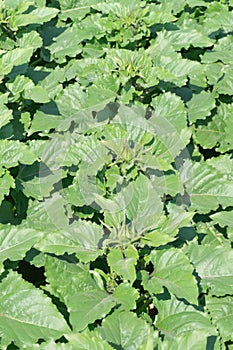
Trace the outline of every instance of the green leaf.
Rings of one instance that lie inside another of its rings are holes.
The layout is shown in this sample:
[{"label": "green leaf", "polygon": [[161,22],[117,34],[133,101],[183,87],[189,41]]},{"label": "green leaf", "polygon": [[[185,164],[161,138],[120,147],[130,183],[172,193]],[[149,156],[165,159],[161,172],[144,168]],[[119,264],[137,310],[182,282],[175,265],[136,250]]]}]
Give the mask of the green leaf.
[{"label": "green leaf", "polygon": [[0,205],[3,200],[5,195],[8,195],[10,191],[10,188],[15,188],[15,184],[14,179],[7,170],[0,178]]},{"label": "green leaf", "polygon": [[26,90],[31,89],[34,85],[32,81],[32,80],[27,77],[19,75],[20,76],[16,76],[14,80],[6,84],[7,87],[13,96],[11,99],[13,102],[17,100],[21,97],[21,93]]},{"label": "green leaf", "polygon": [[5,107],[2,111],[1,109],[1,116],[0,125],[0,129],[4,126],[9,123],[9,122],[12,118],[12,112],[6,108]]},{"label": "green leaf", "polygon": [[175,95],[170,93],[166,93],[159,96],[152,101],[152,105],[155,107],[155,111],[152,115],[152,117],[148,120],[155,133],[160,143],[156,148],[156,154],[158,157],[161,153],[164,159],[173,162],[175,158],[186,146],[189,141],[191,134],[187,127],[186,120],[186,113],[184,105],[181,99]]},{"label": "green leaf", "polygon": [[223,298],[218,298],[208,295],[206,299],[206,305],[207,309],[210,314],[212,321],[212,322],[218,329],[220,333],[220,334],[224,341],[231,341],[232,337],[232,333],[233,311],[233,300],[232,296],[227,296]]},{"label": "green leaf", "polygon": [[46,350],[74,350],[74,347],[68,343],[55,343],[55,342],[51,340],[47,342],[43,342],[39,345],[40,344],[33,344],[31,348],[31,350],[37,349]]},{"label": "green leaf", "polygon": [[137,290],[128,283],[120,283],[122,284],[118,285],[113,294],[113,295],[116,299],[117,303],[120,303],[122,310],[129,311],[133,309],[136,309],[136,301],[139,297],[139,294]]},{"label": "green leaf", "polygon": [[23,95],[24,98],[26,99],[30,99],[37,103],[48,103],[50,100],[46,91],[43,87],[39,86],[34,86],[34,87],[30,89],[25,91]]},{"label": "green leaf", "polygon": [[13,112],[6,107],[6,103],[8,102],[8,93],[5,93],[0,95],[0,109],[1,113],[0,124],[0,129],[7,124],[13,118],[12,113]]},{"label": "green leaf", "polygon": [[233,215],[232,211],[222,211],[211,215],[210,218],[213,220],[214,224],[218,224],[222,227],[229,226],[229,227],[233,227]]},{"label": "green leaf", "polygon": [[[34,217],[31,215],[32,222],[36,222],[34,220],[39,220],[40,227],[43,227],[40,220],[44,219],[45,224],[44,229],[48,232],[45,238],[36,244],[36,248],[44,252],[49,252],[57,254],[71,253],[75,253],[78,258],[83,262],[89,262],[95,260],[101,252],[103,235],[104,235],[102,228],[98,225],[89,221],[79,221],[69,226],[67,223],[68,219],[62,211],[62,208],[57,206],[56,196],[53,203],[49,201],[42,206],[35,206],[32,211],[36,210]],[[51,203],[51,207],[47,206]],[[64,202],[62,200],[60,204]],[[45,211],[46,207],[48,211]],[[55,215],[57,216],[57,221],[55,216]],[[41,212],[37,211],[41,210]]]},{"label": "green leaf", "polygon": [[225,66],[227,67],[223,70],[223,74],[222,76],[219,80],[215,86],[217,92],[221,94],[231,95],[232,90],[233,86],[233,79],[232,66],[229,67]]},{"label": "green leaf", "polygon": [[30,14],[30,15],[37,16],[40,21],[39,23],[47,22],[48,21],[55,17],[58,13],[60,11],[56,8],[48,7],[38,7],[37,9],[33,10]]},{"label": "green leaf", "polygon": [[103,109],[107,103],[114,101],[116,96],[116,92],[103,87],[102,87],[101,91],[98,86],[93,85],[87,89],[87,92],[84,91],[83,87],[79,86],[81,85],[77,83],[67,87],[66,89],[62,91],[60,95],[57,96],[56,101],[60,114],[66,117],[73,117],[74,120],[79,116],[81,111],[97,111]]},{"label": "green leaf", "polygon": [[66,302],[70,316],[70,321],[75,332],[81,331],[81,330],[85,329],[88,325],[92,323],[98,319],[104,318],[111,310],[115,306],[116,302],[115,298],[112,295],[100,290],[80,292],[73,295],[67,298],[67,302]]},{"label": "green leaf", "polygon": [[39,34],[35,31],[31,31],[27,33],[23,33],[22,38],[21,36],[18,40],[19,47],[25,48],[26,47],[30,47],[36,49],[41,47],[43,42]]},{"label": "green leaf", "polygon": [[81,191],[79,183],[79,178],[80,177],[76,176],[73,181],[72,185],[62,191],[62,195],[67,202],[71,204],[76,206],[81,207],[87,203],[85,198],[83,198],[83,191]]},{"label": "green leaf", "polygon": [[220,344],[218,337],[213,335],[209,336],[206,330],[197,330],[193,329],[192,331],[185,332],[180,335],[171,339],[170,340],[168,336],[164,342],[163,341],[162,348],[164,350],[168,350],[172,349],[175,350],[192,349],[199,350],[208,349],[219,350],[221,349]]},{"label": "green leaf", "polygon": [[12,140],[0,140],[0,149],[1,159],[2,165],[3,165],[8,168],[11,167],[17,166],[19,162],[23,164],[30,164],[34,163],[37,159],[37,158],[33,152],[32,152],[27,144],[18,141]]},{"label": "green leaf", "polygon": [[210,115],[211,114],[211,110],[215,107],[215,100],[213,94],[210,93],[205,91],[200,92],[202,93],[193,96],[191,100],[187,103],[189,120],[190,122],[194,122],[199,119],[204,119]]},{"label": "green leaf", "polygon": [[190,222],[194,214],[195,213],[188,213],[184,207],[175,206],[171,206],[166,209],[169,210],[169,216],[162,214],[156,224],[156,228],[150,232],[146,234],[141,240],[142,243],[147,244],[154,247],[159,247],[160,245],[164,245],[175,240],[180,228],[187,226],[190,226]]},{"label": "green leaf", "polygon": [[[89,267],[88,265],[69,263],[53,257],[46,255],[44,264],[45,268],[46,281],[50,284],[44,287],[52,294],[58,297],[61,301],[66,302],[67,298],[71,297],[76,294],[81,292],[96,291],[98,287],[91,275],[89,271]],[[70,283],[71,279],[74,282]]]},{"label": "green leaf", "polygon": [[154,294],[163,292],[163,287],[166,287],[170,292],[174,294],[179,298],[183,298],[193,304],[197,304],[198,290],[196,281],[193,275],[194,270],[188,259],[183,252],[179,250],[174,248],[170,248],[169,250],[162,250],[152,251],[150,255],[150,260],[154,267],[154,271],[149,275],[143,273],[143,285],[145,289]]},{"label": "green leaf", "polygon": [[225,152],[227,150],[229,146],[226,142],[226,125],[222,117],[218,115],[215,115],[211,121],[209,122],[207,126],[204,126],[200,125],[196,130],[194,135],[193,136],[195,140],[196,143],[201,145],[204,149],[210,149],[214,147],[218,147],[221,151]]},{"label": "green leaf", "polygon": [[[203,26],[203,30],[204,30],[208,33],[212,33],[220,29],[222,29],[227,32],[231,31],[231,26],[233,18],[233,15],[231,11],[229,11],[228,5],[225,3],[211,2],[208,7],[205,13],[205,17]],[[219,13],[221,13],[221,16],[219,16]]]},{"label": "green leaf", "polygon": [[208,213],[209,211],[217,209],[220,203],[224,208],[228,206],[233,205],[233,185],[231,179],[225,179],[221,173],[212,167],[203,162],[193,164],[189,161],[185,161],[185,162],[181,170],[181,179],[183,182],[187,192],[189,194],[191,203],[191,209],[196,210],[202,213]]},{"label": "green leaf", "polygon": [[[75,334],[71,334],[65,337],[69,340],[69,345],[72,346],[72,350],[91,350],[89,349],[96,350],[113,350],[113,348],[105,341],[96,336],[92,333],[88,333],[86,334],[82,333],[79,333]],[[50,348],[47,349],[50,350]]]},{"label": "green leaf", "polygon": [[115,348],[118,346],[126,350],[140,349],[140,347],[145,340],[148,332],[148,326],[143,320],[138,318],[135,314],[126,311],[124,312],[115,312],[109,316],[103,321],[102,326],[98,331],[103,339],[109,342]]},{"label": "green leaf", "polygon": [[[37,66],[32,70],[28,72],[29,76],[33,79],[36,84],[36,81],[39,85],[46,89],[48,96],[52,99],[60,93],[63,89],[62,84],[65,80],[65,75],[66,69],[58,67],[51,69],[43,67],[39,67]],[[37,77],[41,77],[42,75],[43,79],[43,80],[38,79]]]},{"label": "green leaf", "polygon": [[231,179],[231,176],[233,168],[233,160],[230,155],[226,154],[224,155],[220,155],[217,157],[213,157],[209,159],[206,160],[206,163],[215,169],[223,175],[225,175],[227,179]]},{"label": "green leaf", "polygon": [[203,31],[201,27],[196,24],[195,23],[195,27],[192,28],[192,26],[187,20],[186,24],[184,21],[182,28],[173,31],[169,31],[165,32],[165,39],[167,39],[176,50],[179,50],[183,48],[188,49],[191,45],[194,47],[207,47],[212,45],[213,41],[208,37],[207,33]]},{"label": "green leaf", "polygon": [[17,66],[22,65],[27,63],[32,55],[33,51],[34,50],[30,47],[28,48],[16,48],[12,50],[5,53],[0,59],[1,75],[5,75],[11,72],[13,66]]},{"label": "green leaf", "polygon": [[28,250],[33,247],[35,243],[43,237],[43,232],[32,228],[27,228],[23,226],[14,226],[9,224],[7,225],[1,225],[0,228],[1,233],[0,238],[0,261],[2,262],[7,259],[14,260],[19,260],[23,258]]},{"label": "green leaf", "polygon": [[[30,126],[29,135],[31,135],[36,132],[41,131],[45,133],[47,133],[52,129],[60,130],[60,126],[65,125],[67,125],[65,121],[63,116],[46,113],[38,109],[34,116]],[[71,123],[68,120],[68,125]]]},{"label": "green leaf", "polygon": [[203,236],[202,243],[204,245],[212,245],[213,250],[216,246],[221,246],[226,245],[224,246],[229,247],[230,245],[230,240],[227,240],[224,236],[224,235],[220,233],[212,223],[207,223],[209,222],[205,223],[199,223],[196,228],[198,234],[200,234],[200,236]]},{"label": "green leaf", "polygon": [[218,82],[222,75],[224,66],[220,62],[216,62],[216,63],[207,64],[206,67],[206,73],[207,79],[209,84],[214,85]]},{"label": "green leaf", "polygon": [[203,312],[197,311],[193,306],[185,304],[184,302],[177,300],[174,296],[168,300],[159,300],[155,299],[154,303],[158,310],[158,314],[157,319],[155,323],[156,328],[169,339],[176,339],[177,336],[187,335],[187,337],[192,336],[193,330],[197,331],[204,332],[206,336],[216,336],[217,332],[216,331],[211,324],[210,320],[207,315]]},{"label": "green leaf", "polygon": [[189,258],[191,262],[194,266],[198,274],[201,279],[200,282],[202,287],[204,291],[209,290],[212,295],[223,296],[229,294],[229,290],[233,287],[233,275],[232,271],[233,257],[233,252],[231,247],[223,246],[219,245],[213,248],[213,246],[209,244],[203,245],[198,245],[194,243],[188,247],[188,252]]},{"label": "green leaf", "polygon": [[[216,62],[220,61],[226,64],[232,64],[233,62],[231,52],[233,45],[233,41],[231,36],[226,36],[224,37],[219,39],[215,44],[212,50],[206,50],[203,55],[202,58],[202,62],[205,63],[209,63]],[[217,65],[213,65],[213,67],[217,67]],[[224,51],[224,55],[222,54]]]},{"label": "green leaf", "polygon": [[122,195],[119,195],[120,206],[121,204],[121,197],[123,197],[123,203],[125,210],[127,216],[133,223],[133,225],[137,232],[141,232],[151,228],[151,226],[155,225],[155,220],[157,221],[162,212],[163,207],[161,199],[156,190],[152,185],[148,178],[140,174],[134,182],[127,187],[122,191]]},{"label": "green leaf", "polygon": [[[179,97],[174,94],[169,93],[165,93],[158,96],[152,100],[152,104],[155,109],[155,111],[149,121],[156,124],[158,128],[163,126],[163,122],[166,122],[167,128],[167,133],[173,133],[175,130],[179,133],[185,128],[187,127],[186,117],[186,113],[184,105],[182,101]],[[159,118],[161,124],[158,123]]]},{"label": "green leaf", "polygon": [[123,277],[124,280],[128,280],[132,283],[135,281],[136,277],[136,272],[135,267],[138,257],[138,253],[136,249],[132,246],[128,246],[123,252],[120,248],[115,248],[111,249],[107,256],[107,260],[110,267],[112,271],[117,273],[118,274]]},{"label": "green leaf", "polygon": [[63,317],[57,310],[48,297],[45,296],[42,291],[41,291],[22,279],[16,272],[10,272],[6,278],[0,283],[1,298],[0,296],[1,304],[0,329],[2,340],[2,345],[6,346],[13,341],[20,347],[27,347],[40,338],[45,339],[53,338],[56,339],[60,337],[64,334],[70,332],[69,328],[66,323]]},{"label": "green leaf", "polygon": [[64,202],[62,198],[58,194],[54,194],[54,195],[40,202],[36,200],[32,201],[29,201],[28,209],[27,214],[27,218],[25,222],[27,226],[32,228],[35,227],[40,230],[46,233],[46,239],[38,242],[37,245],[42,244],[42,241],[46,247],[47,238],[49,242],[49,234],[54,235],[54,239],[56,238],[56,234],[59,235],[61,230],[67,228],[69,221],[64,209]]},{"label": "green leaf", "polygon": [[103,340],[99,337],[93,334],[93,332],[85,332],[85,334],[83,333],[73,333],[66,335],[67,343],[54,342],[54,341],[43,342],[39,345],[40,344],[35,344],[30,348],[32,349],[51,350],[90,350],[88,349],[97,350],[113,350],[113,349],[107,342]]},{"label": "green leaf", "polygon": [[53,18],[58,14],[59,10],[54,8],[45,7],[41,7],[35,9],[29,13],[25,14],[20,13],[15,15],[10,18],[9,23],[13,30],[17,30],[18,27],[25,26],[31,24],[38,23],[43,23]]},{"label": "green leaf", "polygon": [[195,141],[200,144],[204,148],[213,148],[215,145],[217,150],[223,153],[227,152],[227,151],[233,144],[231,129],[232,129],[232,119],[231,117],[233,109],[233,105],[229,104],[221,103],[217,110],[217,114],[214,115],[212,119],[207,126],[198,126],[195,137]]},{"label": "green leaf", "polygon": [[42,162],[41,164],[35,164],[29,167],[21,168],[17,177],[16,180],[17,185],[27,197],[31,197],[40,200],[44,198],[44,197],[48,197],[54,188],[54,184],[58,182],[61,178],[61,174],[60,171],[54,172],[50,171],[50,169],[45,166]]},{"label": "green leaf", "polygon": [[[170,91],[171,87],[171,84],[175,84],[180,87],[184,85],[187,81],[187,76],[194,78],[195,83],[199,86],[204,87],[206,86],[205,79],[205,75],[203,71],[203,66],[196,61],[182,58],[181,54],[176,52],[169,40],[165,38],[166,34],[164,31],[161,31],[148,49],[148,51],[151,55],[152,58],[155,65],[160,67],[158,76],[162,81],[167,82],[171,82],[167,84]],[[173,31],[176,32],[176,30]]]}]

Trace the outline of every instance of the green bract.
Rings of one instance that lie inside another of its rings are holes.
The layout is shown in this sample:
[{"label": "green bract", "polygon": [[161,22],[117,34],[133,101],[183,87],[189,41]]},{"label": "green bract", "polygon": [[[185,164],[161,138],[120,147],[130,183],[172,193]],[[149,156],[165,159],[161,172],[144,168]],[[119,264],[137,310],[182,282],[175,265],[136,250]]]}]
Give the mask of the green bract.
[{"label": "green bract", "polygon": [[233,41],[232,36],[233,0],[114,0],[0,0],[0,306],[0,349],[84,350],[186,350],[221,350],[233,348],[233,271],[233,175],[233,98]]}]

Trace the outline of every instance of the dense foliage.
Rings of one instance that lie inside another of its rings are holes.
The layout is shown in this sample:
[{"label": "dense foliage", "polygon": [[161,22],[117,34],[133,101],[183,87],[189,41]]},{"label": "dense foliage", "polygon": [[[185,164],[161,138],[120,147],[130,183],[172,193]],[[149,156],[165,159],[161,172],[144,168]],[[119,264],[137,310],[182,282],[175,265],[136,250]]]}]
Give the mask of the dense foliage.
[{"label": "dense foliage", "polygon": [[183,0],[105,0],[1,0],[0,41],[0,110],[0,257],[1,261],[0,290],[0,349],[135,350],[204,350],[233,349],[233,272],[233,180],[233,133],[233,39],[232,35],[233,1]]}]

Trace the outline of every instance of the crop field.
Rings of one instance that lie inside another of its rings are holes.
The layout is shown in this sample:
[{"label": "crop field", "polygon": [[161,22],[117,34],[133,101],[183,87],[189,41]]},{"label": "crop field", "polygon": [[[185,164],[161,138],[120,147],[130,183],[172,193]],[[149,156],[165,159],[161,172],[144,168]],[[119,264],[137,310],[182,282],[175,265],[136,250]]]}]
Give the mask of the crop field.
[{"label": "crop field", "polygon": [[233,0],[0,0],[0,350],[9,350],[233,350],[233,49]]}]

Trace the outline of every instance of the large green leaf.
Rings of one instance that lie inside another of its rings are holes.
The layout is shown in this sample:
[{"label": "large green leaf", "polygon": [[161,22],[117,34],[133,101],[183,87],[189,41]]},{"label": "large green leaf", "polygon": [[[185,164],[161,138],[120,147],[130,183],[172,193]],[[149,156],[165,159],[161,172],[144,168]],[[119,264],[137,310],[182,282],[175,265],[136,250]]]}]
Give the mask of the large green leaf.
[{"label": "large green leaf", "polygon": [[225,122],[221,116],[217,115],[216,114],[210,122],[209,122],[207,126],[200,125],[195,131],[194,135],[193,136],[195,140],[196,143],[201,145],[202,147],[206,149],[210,149],[214,147],[218,147],[223,152],[227,150],[228,146],[226,142],[226,126]]},{"label": "large green leaf", "polygon": [[145,340],[148,332],[148,325],[143,320],[138,318],[135,314],[126,311],[124,312],[115,312],[109,316],[103,321],[102,326],[98,331],[103,339],[107,341],[115,348],[118,346],[126,350],[140,349],[140,345],[141,346]]},{"label": "large green leaf", "polygon": [[117,286],[113,294],[113,295],[116,299],[117,303],[119,303],[124,310],[129,311],[133,309],[136,309],[136,301],[139,297],[139,294],[137,290],[128,283],[126,282],[127,283],[122,283]]},{"label": "large green leaf", "polygon": [[[127,243],[136,241],[153,228],[157,227],[157,223],[162,213],[162,202],[160,198],[148,178],[143,175],[139,175],[137,179],[122,190],[114,199],[108,199],[95,195],[95,202],[103,208],[105,212],[105,226],[109,229],[110,233],[109,238],[105,241],[105,245],[108,243],[113,243],[123,245],[127,244]],[[139,188],[143,188],[143,192],[139,192]]]},{"label": "large green leaf", "polygon": [[212,167],[203,162],[197,163],[191,163],[191,161],[185,161],[181,171],[181,179],[183,183],[190,198],[191,205],[191,209],[196,210],[203,213],[207,213],[211,210],[217,209],[219,205],[222,205],[224,208],[228,206],[233,205],[233,185],[231,180],[225,179],[221,173]]},{"label": "large green leaf", "polygon": [[196,22],[193,26],[191,21],[184,21],[181,29],[179,29],[172,31],[167,31],[165,35],[165,39],[167,39],[176,50],[179,50],[183,48],[188,49],[191,45],[194,47],[206,47],[210,46],[214,43]]},{"label": "large green leaf", "polygon": [[11,51],[6,52],[0,59],[1,74],[4,75],[10,73],[13,67],[13,66],[17,66],[21,65],[26,64],[32,55],[33,53],[33,49],[29,47],[25,47],[27,48],[16,48]]},{"label": "large green leaf", "polygon": [[23,258],[28,250],[39,240],[43,237],[43,232],[35,229],[36,228],[27,228],[23,226],[13,226],[9,225],[1,225],[0,228],[1,233],[0,238],[0,261],[2,262],[7,259],[14,260],[18,260]]},{"label": "large green leaf", "polygon": [[76,84],[69,86],[64,90],[61,93],[56,99],[56,103],[58,107],[60,114],[66,117],[71,117],[76,120],[81,111],[93,111],[93,110],[97,111],[103,109],[108,102],[114,102],[116,95],[115,89],[111,90],[107,88],[100,90],[98,86],[93,85],[85,92],[83,88],[77,83]]},{"label": "large green leaf", "polygon": [[31,348],[32,350],[36,349],[47,350],[73,350],[74,348],[73,346],[68,343],[57,343],[52,340],[49,340],[51,341],[41,343],[40,345],[38,344],[33,344]]},{"label": "large green leaf", "polygon": [[155,323],[156,328],[169,339],[174,339],[178,336],[187,335],[187,341],[190,336],[192,340],[192,334],[193,330],[203,332],[205,332],[206,337],[211,336],[216,336],[217,332],[216,331],[211,324],[209,317],[203,312],[198,311],[190,305],[188,305],[183,302],[178,300],[173,296],[170,300],[159,300],[155,299],[154,303],[158,310],[158,314],[157,319]]},{"label": "large green leaf", "polygon": [[201,285],[205,291],[210,290],[212,295],[222,296],[228,294],[231,289],[233,285],[233,275],[232,271],[233,257],[233,252],[230,247],[224,246],[219,245],[213,248],[211,244],[202,245],[198,245],[194,243],[188,247],[188,254],[191,262],[194,266],[198,274],[201,279],[200,281]]},{"label": "large green leaf", "polygon": [[32,122],[30,126],[29,134],[32,134],[39,131],[43,130],[43,132],[49,132],[51,128],[52,129],[56,129],[60,130],[60,127],[64,125],[65,125],[67,129],[71,121],[65,121],[63,116],[58,115],[54,114],[45,113],[41,110],[38,110],[35,114],[33,118]]},{"label": "large green leaf", "polygon": [[[75,253],[80,260],[84,262],[88,262],[96,259],[101,251],[103,237],[104,233],[100,225],[98,225],[89,221],[79,221],[69,226],[62,220],[60,227],[55,220],[51,222],[49,220],[50,229],[47,233],[43,240],[42,240],[35,245],[40,250],[44,252],[49,252],[57,254],[71,253]],[[55,204],[54,207],[48,207],[49,213],[51,215],[53,214],[53,210],[57,210]],[[64,213],[57,211],[57,215],[64,215],[64,218],[68,219]],[[47,212],[43,213],[47,216]],[[43,212],[45,209],[43,207]],[[62,219],[62,217],[58,218]]]},{"label": "large green leaf", "polygon": [[24,90],[31,89],[34,85],[32,81],[32,80],[27,77],[19,75],[20,76],[15,77],[15,79],[7,83],[6,85],[9,90],[13,96],[11,96],[11,100],[14,101],[18,100],[21,96],[21,94]]},{"label": "large green leaf", "polygon": [[214,95],[208,92],[204,91],[200,92],[202,93],[193,96],[191,100],[187,103],[189,120],[190,122],[194,122],[199,119],[204,119],[208,117],[211,113],[211,111],[215,106],[215,102]]},{"label": "large green leaf", "polygon": [[222,77],[219,80],[215,86],[217,92],[221,94],[231,95],[231,93],[233,86],[233,79],[232,66],[228,67],[228,64],[225,69],[224,69],[222,73]]},{"label": "large green leaf", "polygon": [[216,225],[217,222],[221,227],[230,226],[228,227],[233,227],[233,215],[232,211],[220,211],[222,212],[218,212],[210,216],[213,221]]},{"label": "large green leaf", "polygon": [[18,186],[27,197],[31,197],[40,200],[44,198],[49,196],[53,189],[54,184],[58,182],[61,178],[61,174],[60,171],[54,172],[50,171],[50,170],[45,164],[41,163],[41,164],[37,163],[30,167],[25,167],[20,169],[19,173],[16,179],[16,182]]},{"label": "large green leaf", "polygon": [[[152,185],[148,178],[140,174],[137,179],[124,190],[122,191],[122,195],[123,196],[119,195],[120,208],[123,205],[122,209],[125,210],[127,216],[129,220],[131,220],[136,231],[140,233],[142,231],[148,229],[148,230],[153,226],[160,216],[162,212],[163,207],[161,199],[156,190]],[[123,199],[123,203],[121,203],[121,198]]]},{"label": "large green leaf", "polygon": [[231,179],[231,176],[233,168],[233,160],[230,155],[226,154],[224,155],[220,155],[217,157],[213,157],[206,160],[206,163],[215,169],[223,175],[225,175],[227,179]]},{"label": "large green leaf", "polygon": [[[87,266],[80,264],[69,263],[53,257],[46,256],[44,265],[45,269],[46,281],[50,284],[45,287],[50,293],[56,296],[65,303],[67,298],[77,293],[82,292],[94,291],[98,289],[98,287],[91,275]],[[71,279],[74,282],[70,283]]]},{"label": "large green leaf", "polygon": [[145,235],[140,241],[154,247],[159,247],[160,245],[164,245],[175,240],[180,228],[187,226],[190,226],[190,222],[194,214],[186,211],[185,207],[171,206],[166,209],[170,212],[168,216],[162,214],[156,224],[157,225],[155,229]]},{"label": "large green leaf", "polygon": [[6,108],[2,108],[1,106],[1,113],[0,128],[1,128],[7,124],[8,124],[8,123],[12,118],[12,112]]},{"label": "large green leaf", "polygon": [[201,125],[197,128],[194,136],[197,143],[198,143],[204,148],[210,148],[217,147],[215,148],[224,154],[233,144],[231,129],[232,129],[232,119],[231,117],[233,108],[232,104],[225,104],[221,103],[217,110],[217,113],[213,117],[211,121],[206,125]]},{"label": "large green leaf", "polygon": [[53,233],[62,229],[67,228],[69,220],[65,212],[65,203],[61,196],[57,193],[50,196],[52,197],[47,198],[43,201],[30,201],[29,203],[27,220],[26,222],[29,227],[36,227],[44,232],[53,234]]},{"label": "large green leaf", "polygon": [[169,250],[157,250],[151,252],[150,256],[150,260],[153,265],[154,270],[151,274],[143,273],[143,285],[146,290],[153,294],[159,293],[163,291],[163,287],[166,287],[170,292],[174,294],[179,298],[183,298],[193,304],[197,304],[198,290],[196,281],[193,275],[194,270],[188,259],[183,252],[174,248],[170,248]]},{"label": "large green leaf", "polygon": [[[231,11],[229,11],[228,6],[229,5],[225,3],[211,2],[208,7],[205,13],[204,25],[203,28],[206,32],[212,33],[220,29],[222,29],[227,32],[231,30],[231,24],[233,19],[233,15]],[[219,16],[219,13],[221,13],[221,16]]]},{"label": "large green leaf", "polygon": [[35,155],[30,149],[27,144],[18,141],[12,140],[0,140],[0,147],[1,159],[2,165],[3,165],[8,168],[8,167],[12,167],[17,166],[19,162],[25,164],[30,164],[34,163],[37,159]]},{"label": "large green leaf", "polygon": [[22,38],[21,36],[18,40],[18,43],[20,47],[32,47],[35,49],[36,49],[42,46],[42,40],[38,32],[34,31],[30,31],[30,32],[22,34]]},{"label": "large green leaf", "polygon": [[23,95],[24,98],[26,99],[30,99],[37,103],[48,103],[50,100],[46,91],[43,87],[39,86],[35,86],[30,89],[25,91]]},{"label": "large green leaf", "polygon": [[221,337],[226,341],[228,340],[231,341],[232,339],[232,334],[233,312],[233,300],[232,296],[227,296],[223,298],[218,298],[211,296],[207,296],[207,302],[206,306],[208,311],[209,311],[213,324],[217,326],[217,327],[220,332]]},{"label": "large green leaf", "polygon": [[56,339],[60,337],[64,334],[71,332],[63,317],[52,303],[50,299],[43,294],[43,292],[37,289],[29,283],[24,281],[16,272],[10,272],[6,278],[0,283],[1,297],[0,296],[1,303],[0,332],[3,346],[8,344],[13,340],[20,348],[29,346],[40,338],[45,339]]},{"label": "large green leaf", "polygon": [[66,302],[70,316],[70,321],[75,332],[80,331],[87,327],[89,323],[90,324],[94,322],[98,319],[104,318],[111,310],[116,304],[116,300],[112,295],[105,292],[101,290],[89,290],[91,291],[80,292],[73,295],[67,298],[67,302]]},{"label": "large green leaf", "polygon": [[[219,39],[217,43],[214,45],[213,50],[209,50],[205,51],[202,57],[202,62],[207,63],[218,62],[219,60],[226,64],[232,64],[233,62],[231,52],[233,45],[233,41],[231,36],[226,36],[224,37]],[[222,54],[224,51],[224,55]]]},{"label": "large green leaf", "polygon": [[149,118],[150,122],[155,123],[158,129],[164,125],[158,123],[158,120],[166,122],[167,128],[167,133],[172,133],[177,130],[178,134],[187,126],[186,117],[186,113],[183,102],[179,97],[174,94],[169,93],[165,93],[153,99],[152,104],[155,109],[155,111],[150,119]]},{"label": "large green leaf", "polygon": [[186,113],[184,105],[182,101],[179,97],[171,93],[167,93],[154,98],[151,105],[156,109],[149,120],[151,127],[156,134],[158,139],[161,143],[156,151],[156,155],[162,154],[163,158],[172,162],[177,155],[185,148],[189,141],[190,137],[190,132],[187,127],[186,117]]},{"label": "large green leaf", "polygon": [[38,23],[42,23],[48,21],[54,17],[59,13],[58,9],[46,7],[39,7],[30,12],[25,14],[21,13],[16,14],[10,18],[10,19],[9,23],[13,30],[15,30],[19,27],[24,26],[31,24]]},{"label": "large green leaf", "polygon": [[197,330],[193,329],[192,331],[185,332],[180,335],[179,335],[174,338],[170,339],[167,337],[165,341],[161,344],[161,349],[164,350],[171,350],[169,349],[177,350],[190,349],[201,350],[205,349],[212,350],[219,350],[221,349],[219,340],[217,336],[211,335],[210,337],[206,331],[207,330]]}]

